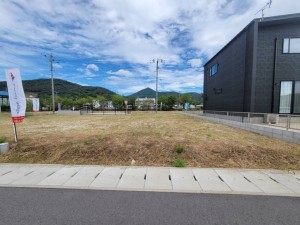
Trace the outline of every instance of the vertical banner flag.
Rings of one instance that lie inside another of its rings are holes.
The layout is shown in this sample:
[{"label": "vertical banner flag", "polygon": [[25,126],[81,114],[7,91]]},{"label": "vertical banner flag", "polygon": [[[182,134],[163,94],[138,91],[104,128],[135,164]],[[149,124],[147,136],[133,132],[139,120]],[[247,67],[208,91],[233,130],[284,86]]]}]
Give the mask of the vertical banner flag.
[{"label": "vertical banner flag", "polygon": [[38,112],[39,110],[40,105],[39,102],[39,98],[32,98],[33,108],[33,112]]},{"label": "vertical banner flag", "polygon": [[13,123],[21,123],[25,117],[26,105],[26,100],[24,92],[21,78],[19,69],[7,69],[5,70],[6,74],[7,86],[8,90],[10,106],[11,110],[12,118]]},{"label": "vertical banner flag", "polygon": [[185,110],[188,110],[190,106],[190,105],[187,101],[185,104]]}]

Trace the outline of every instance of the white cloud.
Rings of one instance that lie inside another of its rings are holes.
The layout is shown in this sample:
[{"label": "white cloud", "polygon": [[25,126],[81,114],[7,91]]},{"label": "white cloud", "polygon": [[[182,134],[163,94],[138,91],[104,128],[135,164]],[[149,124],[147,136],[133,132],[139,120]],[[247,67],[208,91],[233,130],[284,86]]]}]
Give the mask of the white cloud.
[{"label": "white cloud", "polygon": [[202,66],[202,61],[199,57],[198,59],[194,59],[188,60],[188,64],[189,64],[193,67],[198,67]]},{"label": "white cloud", "polygon": [[119,70],[114,72],[112,71],[108,71],[107,74],[111,74],[123,76],[128,77],[132,77],[133,75],[134,74],[130,72],[130,71],[122,69]]},{"label": "white cloud", "polygon": [[63,66],[61,64],[55,63],[53,65],[54,68],[59,69],[63,68]]},{"label": "white cloud", "polygon": [[86,69],[88,70],[92,70],[96,72],[99,71],[99,67],[97,65],[93,64],[88,64],[90,65],[87,65]]},{"label": "white cloud", "polygon": [[[89,77],[94,77],[97,75],[94,73],[99,71],[99,67],[97,65],[93,64],[89,64],[84,68],[77,68],[76,71],[81,72],[79,73],[85,72],[85,75]],[[83,65],[85,65],[84,63]]]},{"label": "white cloud", "polygon": [[[44,57],[40,57],[41,53],[53,50],[55,57],[65,59],[71,63],[76,61],[71,72],[78,71],[85,80],[87,76],[92,80],[98,75],[100,66],[101,70],[108,64],[107,74],[102,78],[108,87],[121,88],[125,91],[132,90],[131,86],[140,87],[153,85],[155,80],[152,66],[147,64],[152,58],[161,58],[166,60],[166,74],[161,73],[161,87],[170,90],[180,90],[202,86],[203,79],[199,78],[197,68],[229,42],[235,35],[255,18],[261,15],[253,15],[266,4],[266,0],[246,0],[242,1],[224,0],[203,0],[199,1],[191,0],[144,0],[116,1],[102,0],[76,1],[44,0],[42,5],[39,0],[5,0],[0,2],[0,48],[0,70],[6,67],[20,67],[25,79],[35,75],[49,74],[49,63]],[[275,0],[270,7],[264,11],[266,17],[299,12],[300,1],[292,0]],[[95,64],[83,65],[82,62],[100,62]],[[186,69],[186,61],[192,68]],[[67,65],[63,63],[64,67],[59,70],[66,70]],[[116,77],[122,78],[117,81]]]}]

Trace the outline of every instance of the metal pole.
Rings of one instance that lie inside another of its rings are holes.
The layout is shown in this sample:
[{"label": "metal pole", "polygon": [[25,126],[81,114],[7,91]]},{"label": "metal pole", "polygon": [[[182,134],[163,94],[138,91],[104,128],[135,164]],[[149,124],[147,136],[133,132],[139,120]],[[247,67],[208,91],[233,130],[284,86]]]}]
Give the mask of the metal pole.
[{"label": "metal pole", "polygon": [[54,91],[54,87],[53,72],[53,57],[52,52],[51,50],[50,58],[50,62],[51,78],[52,94],[52,109],[54,115],[55,113],[55,104]]},{"label": "metal pole", "polygon": [[158,104],[158,60],[157,58],[156,65],[156,112],[157,114]]},{"label": "metal pole", "polygon": [[13,123],[13,129],[15,142],[17,143],[18,140],[17,135],[17,131],[15,123]]}]

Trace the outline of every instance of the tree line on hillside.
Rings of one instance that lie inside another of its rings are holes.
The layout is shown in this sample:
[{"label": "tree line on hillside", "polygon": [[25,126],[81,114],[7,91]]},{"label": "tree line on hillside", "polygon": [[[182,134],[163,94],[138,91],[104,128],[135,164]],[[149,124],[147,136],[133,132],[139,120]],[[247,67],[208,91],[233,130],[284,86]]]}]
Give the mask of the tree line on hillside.
[{"label": "tree line on hillside", "polygon": [[[55,96],[55,104],[57,108],[59,102],[62,109],[73,109],[73,108],[77,110],[81,108],[85,105],[89,105],[90,107],[97,108],[106,108],[109,101],[113,107],[119,109],[125,109],[125,101],[127,101],[127,104],[130,105],[133,110],[136,109],[136,97],[133,96],[129,97],[125,97],[120,95],[114,94],[116,95],[99,95],[95,97],[76,98]],[[201,102],[193,99],[191,95],[187,94],[183,94],[182,96],[172,95],[167,96],[163,95],[164,96],[159,96],[158,101],[158,106],[162,105],[162,110],[172,110],[175,105],[179,104],[183,105],[187,102],[194,105],[201,104]],[[40,105],[41,109],[49,109],[52,105],[52,101],[51,97],[40,97]],[[32,109],[31,103],[32,102],[28,101],[28,112]]]}]

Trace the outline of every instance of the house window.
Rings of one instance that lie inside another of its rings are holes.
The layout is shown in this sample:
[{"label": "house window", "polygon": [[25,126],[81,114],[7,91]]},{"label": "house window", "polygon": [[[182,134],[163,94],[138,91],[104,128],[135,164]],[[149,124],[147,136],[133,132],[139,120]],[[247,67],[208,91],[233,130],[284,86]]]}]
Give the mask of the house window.
[{"label": "house window", "polygon": [[283,53],[300,53],[300,38],[284,38],[283,41]]},{"label": "house window", "polygon": [[294,113],[299,114],[300,112],[300,81],[281,81],[280,95],[279,112],[280,113],[289,113],[287,114]]},{"label": "house window", "polygon": [[214,64],[214,65],[210,67],[210,76],[211,76],[215,75],[218,71],[218,64]]}]

